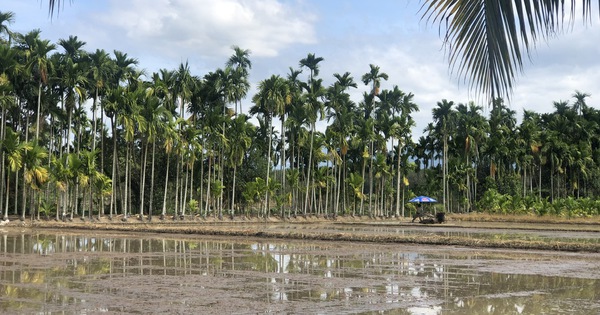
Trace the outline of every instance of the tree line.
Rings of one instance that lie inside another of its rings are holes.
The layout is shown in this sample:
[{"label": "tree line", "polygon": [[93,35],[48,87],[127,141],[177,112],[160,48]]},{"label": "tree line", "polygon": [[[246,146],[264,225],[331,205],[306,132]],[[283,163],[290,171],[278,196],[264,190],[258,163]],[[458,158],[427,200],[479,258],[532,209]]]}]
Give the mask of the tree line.
[{"label": "tree line", "polygon": [[[405,202],[416,193],[439,197],[442,211],[493,210],[499,199],[520,198],[520,209],[533,202],[541,203],[570,198],[594,198],[598,189],[598,134],[599,112],[586,104],[587,93],[575,92],[572,102],[555,102],[555,113],[542,114],[526,110],[519,125],[515,113],[499,97],[491,101],[489,117],[483,116],[483,106],[441,100],[433,110],[433,119],[419,139],[413,139],[414,113],[419,110],[413,94],[396,87],[381,89],[381,83],[390,77],[373,63],[358,83],[349,72],[332,74],[332,84],[326,86],[319,70],[323,58],[310,53],[284,76],[274,75],[259,82],[256,95],[249,96],[250,51],[234,46],[223,67],[200,76],[192,74],[188,62],[149,74],[141,70],[136,59],[121,51],[85,50],[86,43],[73,36],[54,43],[42,38],[39,29],[23,34],[12,32],[8,26],[14,19],[12,12],[0,12],[0,95],[1,117],[0,142],[0,203],[4,219],[12,213],[22,217],[69,219],[119,215],[124,220],[131,216],[150,219],[154,216],[180,218],[188,216],[290,216],[313,215],[332,217],[340,215],[403,216],[414,207]],[[355,101],[350,92],[362,83],[369,88]],[[248,113],[242,112],[242,102],[250,98],[253,103]]]}]

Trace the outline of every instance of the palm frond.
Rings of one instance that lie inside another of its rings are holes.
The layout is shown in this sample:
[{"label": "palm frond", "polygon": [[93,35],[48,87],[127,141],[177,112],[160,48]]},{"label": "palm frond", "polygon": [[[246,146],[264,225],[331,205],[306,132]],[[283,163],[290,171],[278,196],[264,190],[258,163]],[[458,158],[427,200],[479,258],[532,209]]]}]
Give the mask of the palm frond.
[{"label": "palm frond", "polygon": [[450,72],[467,82],[471,89],[484,94],[490,99],[498,97],[510,97],[517,74],[523,70],[523,56],[529,56],[536,43],[541,39],[546,40],[563,29],[565,18],[572,20],[576,14],[576,7],[581,5],[583,18],[588,22],[591,14],[591,0],[565,2],[564,0],[518,0],[508,1],[486,0],[427,0],[422,4],[423,17],[428,23],[439,24],[440,33],[444,34],[444,44],[448,54]]}]

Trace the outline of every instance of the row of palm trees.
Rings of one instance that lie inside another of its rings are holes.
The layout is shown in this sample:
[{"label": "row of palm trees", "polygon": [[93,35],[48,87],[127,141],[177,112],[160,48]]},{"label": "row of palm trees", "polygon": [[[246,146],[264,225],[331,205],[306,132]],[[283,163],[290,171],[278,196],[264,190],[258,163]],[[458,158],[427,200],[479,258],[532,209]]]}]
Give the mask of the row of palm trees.
[{"label": "row of palm trees", "polygon": [[[595,195],[597,188],[597,112],[586,104],[587,93],[576,93],[573,107],[563,101],[551,115],[526,112],[519,126],[514,113],[499,99],[493,100],[489,118],[483,116],[482,107],[442,100],[433,111],[434,120],[417,143],[413,143],[414,112],[418,110],[412,95],[394,86],[389,90],[380,87],[389,77],[375,64],[360,79],[367,89],[357,103],[351,99],[351,90],[359,87],[350,73],[334,74],[330,85],[326,87],[319,71],[322,58],[310,53],[284,76],[274,75],[260,82],[248,115],[240,110],[249,90],[250,51],[235,47],[225,66],[201,77],[193,75],[187,62],[175,69],[146,74],[138,68],[138,61],[122,52],[85,51],[85,43],[73,35],[54,44],[41,38],[39,29],[25,34],[12,33],[7,26],[15,16],[0,12],[0,104],[2,108],[0,202],[4,218],[12,211],[24,219],[27,213],[34,217],[53,214],[57,220],[96,216],[149,217],[223,216],[318,215],[334,217],[341,214],[383,216],[405,216],[407,199],[416,191],[442,197],[443,211],[470,211],[484,190],[497,189],[500,193],[535,195],[540,199]],[[317,124],[326,121],[326,127],[317,129]]]},{"label": "row of palm trees", "polygon": [[494,190],[495,194],[522,197],[533,196],[537,200],[553,201],[568,198],[596,198],[600,190],[600,144],[598,136],[600,131],[600,111],[586,104],[590,94],[576,91],[570,101],[554,101],[554,112],[541,114],[525,109],[521,123],[517,122],[516,112],[505,105],[502,99],[494,99],[489,108],[489,117],[482,116],[483,108],[472,103],[455,105],[453,101],[441,100],[433,110],[433,122],[429,124],[415,147],[415,156],[429,178],[441,177],[442,197],[447,210],[453,209],[457,211],[471,210],[487,191]]},{"label": "row of palm trees", "polygon": [[[421,7],[422,19],[433,24],[439,24],[439,31],[444,33],[443,42],[446,49],[450,68],[454,74],[465,79],[476,92],[486,95],[489,100],[499,97],[511,97],[516,75],[523,70],[523,61],[526,54],[529,58],[539,40],[547,40],[563,33],[565,25],[569,30],[578,16],[586,24],[591,23],[594,9],[592,0],[547,0],[543,1],[533,0],[524,1],[520,0],[493,2],[482,0],[422,0]],[[48,0],[48,10],[51,18],[65,6],[63,0]],[[579,10],[581,15],[575,13]]]}]

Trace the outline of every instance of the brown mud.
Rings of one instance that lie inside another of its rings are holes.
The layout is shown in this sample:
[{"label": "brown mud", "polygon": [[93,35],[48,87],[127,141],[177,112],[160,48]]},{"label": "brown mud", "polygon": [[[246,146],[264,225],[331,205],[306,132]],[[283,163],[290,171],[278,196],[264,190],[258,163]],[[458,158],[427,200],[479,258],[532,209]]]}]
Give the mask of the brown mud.
[{"label": "brown mud", "polygon": [[[181,220],[172,218],[161,220],[157,217],[140,219],[136,217],[131,217],[125,220],[121,217],[109,218],[105,216],[91,220],[87,218],[76,218],[71,221],[41,220],[10,221],[5,227],[13,227],[41,229],[117,231],[139,233],[158,233],[287,239],[358,242],[430,245],[445,245],[481,248],[496,248],[530,250],[543,250],[573,252],[600,252],[600,242],[583,242],[570,234],[575,233],[589,233],[589,238],[600,238],[600,221],[596,218],[583,218],[569,219],[554,217],[473,215],[450,214],[446,216],[447,221],[441,224],[426,224],[412,223],[409,218],[402,219],[394,218],[347,217],[327,218],[313,216],[282,219],[277,217],[263,218],[245,218],[241,217],[217,219],[213,217],[205,218],[189,216]],[[556,233],[556,238],[552,240],[504,238],[478,234],[489,234],[491,230],[502,231],[503,236],[527,231],[533,233]],[[385,227],[407,228],[421,233],[400,234],[384,229]],[[432,233],[451,229],[463,231],[446,236],[442,233]],[[358,230],[352,227],[365,227]]]},{"label": "brown mud", "polygon": [[[577,241],[577,236],[583,233],[592,238],[600,238],[600,223],[584,221],[555,219],[545,220],[523,217],[491,219],[487,217],[450,215],[444,224],[417,224],[409,220],[342,217],[331,219],[313,217],[254,219],[187,218],[183,220],[129,219],[103,217],[93,221],[77,218],[70,222],[47,220],[12,220],[0,227],[0,234],[50,234],[54,233],[119,238],[160,239],[203,240],[219,242],[287,244],[270,255],[284,254],[289,246],[299,256],[336,257],[340,266],[310,266],[310,272],[279,273],[269,270],[221,267],[240,258],[241,253],[218,246],[207,246],[186,252],[168,251],[159,253],[160,260],[175,262],[156,266],[152,262],[157,254],[150,252],[56,252],[52,254],[4,255],[5,273],[27,273],[30,279],[45,279],[41,281],[22,281],[10,285],[17,298],[0,299],[0,310],[9,313],[79,313],[210,314],[307,313],[337,314],[342,313],[440,314],[442,304],[448,314],[478,312],[493,303],[499,313],[509,313],[512,309],[503,309],[505,299],[523,306],[528,314],[543,314],[557,308],[555,302],[580,300],[579,314],[600,306],[577,289],[564,296],[555,296],[554,288],[544,286],[552,276],[574,287],[589,286],[588,291],[595,292],[600,281],[599,244]],[[557,234],[557,240],[548,241],[480,236],[497,230],[507,235],[525,232]],[[111,273],[76,272],[96,261],[109,261]],[[359,257],[365,257],[373,267],[349,268]],[[427,261],[412,261],[401,253],[414,253],[428,255]],[[507,285],[510,289],[476,293],[492,284],[496,286]],[[372,289],[389,286],[392,282],[399,292],[381,292]],[[14,292],[43,292],[43,298],[30,293],[20,296]],[[436,280],[439,266],[444,266],[442,281]],[[451,289],[453,298],[436,295]],[[447,305],[448,298],[456,304],[469,301],[466,306]],[[513,287],[516,283],[531,284],[532,288]],[[395,228],[416,232],[404,234],[396,232]],[[451,236],[438,231],[462,231]],[[458,281],[470,274],[468,284]],[[60,283],[56,288],[49,284],[53,281]],[[325,277],[330,272],[341,276]],[[36,270],[45,270],[38,277]],[[533,302],[546,296],[547,300]],[[373,257],[380,257],[374,265]],[[540,277],[541,284],[533,284]],[[213,261],[207,257],[220,257]]]}]

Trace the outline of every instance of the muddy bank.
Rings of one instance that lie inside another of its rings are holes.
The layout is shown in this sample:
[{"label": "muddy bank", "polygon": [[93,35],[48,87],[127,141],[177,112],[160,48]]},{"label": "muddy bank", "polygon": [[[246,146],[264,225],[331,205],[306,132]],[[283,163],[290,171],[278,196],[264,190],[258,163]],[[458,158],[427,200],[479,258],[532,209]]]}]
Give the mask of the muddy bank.
[{"label": "muddy bank", "polygon": [[[448,215],[448,221],[442,224],[424,224],[412,223],[407,219],[386,219],[362,217],[339,217],[335,219],[312,217],[300,217],[281,220],[274,216],[268,219],[228,218],[223,219],[190,217],[183,220],[160,220],[156,217],[149,221],[147,217],[142,220],[133,217],[125,220],[119,217],[109,221],[108,217],[92,220],[76,218],[71,222],[66,222],[51,220],[13,220],[3,226],[7,228],[57,229],[112,231],[143,233],[159,233],[264,238],[382,243],[415,244],[431,246],[436,245],[445,245],[484,248],[495,248],[529,250],[544,250],[574,252],[600,252],[600,242],[583,242],[576,238],[562,237],[558,236],[551,240],[541,240],[536,238],[520,239],[510,238],[511,234],[527,231],[561,231],[572,232],[582,232],[589,233],[588,238],[600,238],[600,224],[591,220],[564,220],[560,218],[514,217],[498,217],[494,220],[489,216]],[[381,227],[405,227],[417,231],[413,233],[402,233]],[[485,235],[490,229],[501,230],[506,237],[491,237]],[[461,229],[464,233],[443,234],[444,229]]]}]

